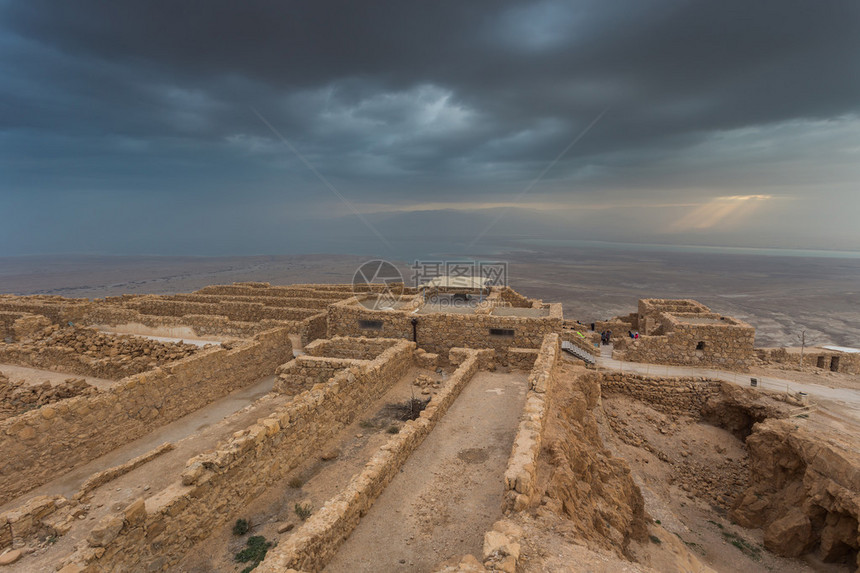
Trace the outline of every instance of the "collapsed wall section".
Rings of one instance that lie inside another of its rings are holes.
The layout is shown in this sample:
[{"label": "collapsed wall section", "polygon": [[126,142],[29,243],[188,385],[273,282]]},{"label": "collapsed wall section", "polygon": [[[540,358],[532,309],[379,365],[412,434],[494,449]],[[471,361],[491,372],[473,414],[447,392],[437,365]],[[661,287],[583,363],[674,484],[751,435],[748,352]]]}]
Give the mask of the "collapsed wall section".
[{"label": "collapsed wall section", "polygon": [[11,343],[19,341],[30,337],[40,330],[50,325],[50,321],[44,316],[29,313],[21,312],[0,311],[0,342]]},{"label": "collapsed wall section", "polygon": [[0,504],[7,501],[139,437],[154,429],[179,418],[231,392],[269,375],[292,354],[287,328],[279,328],[258,335],[252,340],[238,343],[231,349],[211,347],[189,357],[153,370],[125,378],[107,390],[91,395],[79,396],[55,403],[0,422]]},{"label": "collapsed wall section", "polygon": [[5,363],[100,378],[117,379],[142,372],[168,363],[186,358],[200,351],[195,345],[150,340],[143,338],[102,333],[90,328],[52,325],[32,333],[29,337],[12,344],[0,343],[0,363]]}]

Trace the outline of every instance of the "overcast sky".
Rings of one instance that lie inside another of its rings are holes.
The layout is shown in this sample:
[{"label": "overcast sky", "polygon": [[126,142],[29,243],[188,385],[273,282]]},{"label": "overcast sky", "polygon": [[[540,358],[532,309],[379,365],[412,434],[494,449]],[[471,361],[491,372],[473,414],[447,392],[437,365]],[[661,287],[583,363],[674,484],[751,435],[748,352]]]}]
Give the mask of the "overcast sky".
[{"label": "overcast sky", "polygon": [[464,247],[506,235],[668,243],[860,249],[860,3],[853,1],[592,1],[272,2],[82,1],[0,0],[0,255],[69,252],[187,254],[287,253],[303,251],[354,252],[358,243],[378,253],[413,230],[461,235]]}]

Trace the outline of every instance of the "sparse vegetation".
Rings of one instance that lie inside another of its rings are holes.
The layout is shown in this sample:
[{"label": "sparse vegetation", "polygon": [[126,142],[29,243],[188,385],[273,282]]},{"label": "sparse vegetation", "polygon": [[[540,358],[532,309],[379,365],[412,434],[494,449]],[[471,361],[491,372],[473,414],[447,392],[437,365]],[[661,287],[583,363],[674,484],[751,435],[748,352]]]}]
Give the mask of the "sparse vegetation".
[{"label": "sparse vegetation", "polygon": [[364,429],[372,429],[376,428],[376,424],[371,420],[363,420],[359,422],[359,426]]},{"label": "sparse vegetation", "polygon": [[722,531],[723,537],[743,553],[755,561],[761,560],[761,548],[748,542],[747,540],[732,532],[726,531]]},{"label": "sparse vegetation", "polygon": [[685,544],[693,550],[702,555],[705,555],[706,552],[702,546],[696,542],[684,541]]},{"label": "sparse vegetation", "polygon": [[662,543],[660,539],[656,536],[654,535],[650,535],[650,539],[652,543],[658,544],[658,545]]},{"label": "sparse vegetation", "polygon": [[304,483],[302,479],[297,476],[293,477],[289,480],[288,485],[290,488],[297,489],[303,487]]},{"label": "sparse vegetation", "polygon": [[386,429],[387,433],[391,434],[395,434],[399,433],[400,429],[400,427],[394,424],[392,424]]},{"label": "sparse vegetation", "polygon": [[243,569],[241,573],[247,573],[253,570],[265,557],[268,550],[272,545],[272,542],[267,541],[264,536],[251,536],[246,543],[246,547],[240,551],[235,556],[235,561],[241,563],[249,563],[249,565]]},{"label": "sparse vegetation", "polygon": [[232,533],[237,536],[242,536],[249,532],[251,528],[249,523],[247,519],[239,518],[234,524],[232,529]]},{"label": "sparse vegetation", "polygon": [[294,507],[295,514],[303,521],[307,520],[312,513],[313,506],[309,503],[300,504],[302,503],[296,503]]}]

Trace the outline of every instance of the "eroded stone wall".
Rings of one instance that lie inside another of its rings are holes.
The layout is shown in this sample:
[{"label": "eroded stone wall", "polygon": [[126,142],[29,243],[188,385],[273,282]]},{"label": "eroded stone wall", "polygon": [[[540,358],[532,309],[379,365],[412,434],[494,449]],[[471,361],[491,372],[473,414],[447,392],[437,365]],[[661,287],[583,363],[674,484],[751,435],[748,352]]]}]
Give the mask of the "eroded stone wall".
[{"label": "eroded stone wall", "polygon": [[482,362],[489,365],[489,360],[479,358],[482,353],[487,355],[489,351],[477,351],[465,349],[455,349],[462,350],[451,362],[458,362],[459,366],[436,395],[431,400],[418,419],[406,422],[400,429],[371,459],[365,466],[364,470],[355,476],[339,495],[329,501],[317,512],[286,542],[272,549],[257,569],[261,573],[285,571],[294,568],[306,571],[321,571],[333,556],[343,541],[349,535],[408,458],[435,426],[465,386],[478,370]]},{"label": "eroded stone wall", "polygon": [[400,341],[362,368],[343,370],[327,382],[316,385],[218,447],[215,451],[195,456],[189,460],[180,480],[147,500],[138,500],[120,513],[107,516],[91,532],[88,545],[69,557],[69,561],[78,563],[85,572],[137,570],[146,566],[157,571],[177,562],[193,545],[233,518],[238,511],[272,484],[285,477],[304,460],[317,453],[324,444],[355,419],[366,407],[406,374],[413,363],[414,343]]},{"label": "eroded stone wall", "polygon": [[125,378],[108,390],[89,396],[79,396],[58,402],[0,422],[0,503],[7,501],[141,436],[155,428],[177,419],[231,392],[269,375],[292,354],[288,330],[281,328],[257,335],[253,340],[238,343],[231,349],[212,347],[189,357],[153,370]]},{"label": "eroded stone wall", "polygon": [[537,464],[542,442],[542,435],[549,405],[549,394],[555,383],[560,351],[559,334],[553,333],[545,337],[528,379],[529,390],[505,473],[505,489],[503,507],[506,512],[522,511],[534,500],[537,493]]}]

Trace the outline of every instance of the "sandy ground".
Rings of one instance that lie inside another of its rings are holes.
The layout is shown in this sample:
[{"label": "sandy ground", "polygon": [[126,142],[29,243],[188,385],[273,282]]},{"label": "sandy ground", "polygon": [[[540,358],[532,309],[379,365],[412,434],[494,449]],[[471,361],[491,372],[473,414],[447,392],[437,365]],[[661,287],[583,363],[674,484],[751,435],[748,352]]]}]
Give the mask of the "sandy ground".
[{"label": "sandy ground", "polygon": [[46,381],[50,382],[52,386],[59,384],[70,378],[79,379],[83,379],[89,384],[101,390],[105,390],[116,384],[117,380],[112,380],[35,368],[0,363],[0,371],[8,377],[12,382],[23,382],[28,385],[39,385]]},{"label": "sandy ground", "polygon": [[126,332],[120,329],[112,329],[101,327],[98,330],[109,333],[135,336],[140,338],[144,338],[161,342],[185,343],[194,345],[199,347],[203,347],[209,345],[217,345],[222,342],[219,340],[210,339],[190,338],[174,337],[150,335],[138,334],[130,332]]},{"label": "sandy ground", "polygon": [[431,571],[444,560],[468,554],[481,555],[484,532],[501,516],[503,476],[524,402],[527,379],[526,373],[479,372],[469,383],[433,431],[416,450],[326,568],[327,573],[371,573],[400,571],[421,572]]}]

